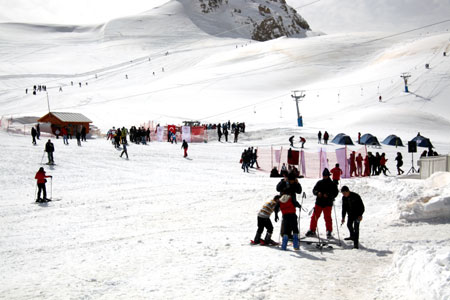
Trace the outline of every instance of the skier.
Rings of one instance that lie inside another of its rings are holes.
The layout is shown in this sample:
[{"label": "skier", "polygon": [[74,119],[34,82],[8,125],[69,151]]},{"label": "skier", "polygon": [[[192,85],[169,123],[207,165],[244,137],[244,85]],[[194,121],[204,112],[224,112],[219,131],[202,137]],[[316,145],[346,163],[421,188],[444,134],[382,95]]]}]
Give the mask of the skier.
[{"label": "skier", "polygon": [[68,142],[67,130],[64,126],[61,130],[61,133],[63,137],[63,143],[66,145],[70,144]]},{"label": "skier", "polygon": [[32,140],[32,144],[35,145],[36,145],[36,140],[37,132],[35,128],[33,127],[32,126],[31,132]]},{"label": "skier", "polygon": [[331,169],[332,178],[334,183],[338,186],[339,184],[340,178],[343,173],[343,172],[340,168],[339,164],[337,164],[336,163],[335,168]]},{"label": "skier", "polygon": [[361,141],[361,134],[362,133],[358,132],[358,144],[361,144],[360,139]]},{"label": "skier", "polygon": [[184,157],[185,159],[188,155],[187,152],[188,148],[188,144],[184,139],[181,147],[182,148],[184,149]]},{"label": "skier", "polygon": [[[84,126],[82,126],[81,133],[81,140],[85,142],[86,142],[86,127]],[[117,129],[120,130],[120,127]]]},{"label": "skier", "polygon": [[47,152],[48,158],[48,164],[54,164],[53,152],[55,151],[54,148],[54,146],[50,139],[49,139],[45,146],[45,152]]},{"label": "skier", "polygon": [[39,122],[36,126],[36,128],[37,136],[36,136],[39,141],[40,137],[40,126]]},{"label": "skier", "polygon": [[218,140],[220,143],[222,135],[221,126],[222,125],[218,124],[217,127]]},{"label": "skier", "polygon": [[225,137],[225,141],[228,142],[228,131],[227,126],[223,126],[223,134]]},{"label": "skier", "polygon": [[294,147],[293,143],[294,137],[295,136],[291,136],[289,139],[290,145],[292,147]]},{"label": "skier", "polygon": [[329,135],[327,131],[325,131],[323,137],[325,145],[327,145],[329,137]]},{"label": "skier", "polygon": [[[285,174],[283,180],[282,178],[278,184],[277,183],[276,190],[281,193],[279,194],[282,195],[289,195],[291,198],[294,205],[294,206],[299,207],[299,205],[297,201],[297,195],[295,194],[300,194],[302,191],[302,187],[294,173],[290,172],[290,173],[286,175]],[[282,223],[281,228],[282,228],[281,235],[287,231],[284,231],[284,223]],[[290,232],[286,232],[290,235],[288,236],[291,237],[291,236]]]},{"label": "skier", "polygon": [[[282,243],[281,250],[287,250],[287,244],[289,239],[289,235],[292,234],[293,240],[293,246],[294,250],[299,250],[299,238],[298,236],[299,232],[296,211],[296,207],[301,209],[301,205],[295,200],[287,193],[286,193],[280,197],[279,204],[279,209],[281,210],[283,218],[282,223]],[[278,222],[278,207],[275,207],[275,221]]]},{"label": "skier", "polygon": [[306,139],[304,137],[300,137],[301,148],[303,149],[304,147],[305,142],[306,144]]},{"label": "skier", "polygon": [[77,130],[76,134],[77,144],[79,146],[81,146],[81,133]]},{"label": "skier", "polygon": [[359,153],[355,160],[356,160],[357,168],[357,170],[356,175],[359,176],[363,176],[362,170],[362,166],[363,158],[361,154],[362,153]]},{"label": "skier", "polygon": [[382,102],[382,96],[380,94],[379,98],[379,102]]},{"label": "skier", "polygon": [[[47,180],[44,178],[52,178],[52,176],[47,176],[45,172],[43,167],[40,167],[40,168],[36,174],[35,177],[36,181],[37,179],[38,193],[36,201],[37,202],[41,202],[52,201],[49,199],[47,199],[46,187],[45,184]],[[43,193],[43,197],[41,200],[41,190]]]},{"label": "skier", "polygon": [[364,159],[364,175],[362,175],[366,177],[370,176],[370,171],[371,169],[370,164],[370,160],[369,155],[365,155],[367,156]]},{"label": "skier", "polygon": [[345,223],[345,218],[346,214],[348,215],[347,226],[350,233],[350,237],[345,238],[344,240],[354,240],[354,249],[359,249],[359,225],[362,220],[362,216],[365,210],[363,202],[361,198],[357,193],[351,192],[347,186],[343,186],[341,190],[343,195],[342,200],[342,219],[341,224]]},{"label": "skier", "polygon": [[[251,243],[256,244],[271,245],[269,244],[275,245],[277,244],[271,238],[273,231],[273,226],[270,217],[273,212],[279,204],[280,195],[276,195],[273,199],[264,204],[258,214],[257,220],[258,228],[254,239]],[[267,231],[264,241],[261,241],[261,236],[264,230],[265,227]]]},{"label": "skier", "polygon": [[234,143],[237,143],[238,141],[239,132],[239,128],[237,125],[234,130]]},{"label": "skier", "polygon": [[324,217],[326,225],[327,234],[327,238],[332,238],[332,233],[333,227],[331,215],[333,205],[333,201],[339,192],[336,185],[330,178],[330,174],[329,170],[325,168],[323,172],[323,179],[317,182],[313,190],[313,194],[317,196],[313,214],[311,218],[310,227],[309,231],[306,234],[306,236],[316,236],[317,222],[323,210],[324,213]]},{"label": "skier", "polygon": [[398,175],[402,175],[404,172],[401,168],[403,165],[403,161],[402,154],[399,152],[397,152],[397,157],[395,159],[397,162],[397,167]]},{"label": "skier", "polygon": [[387,167],[386,166],[386,162],[389,160],[385,158],[385,153],[382,153],[380,159],[380,174],[382,171],[384,175],[387,176],[386,171],[389,171]]},{"label": "skier", "polygon": [[122,157],[124,153],[126,156],[127,161],[128,159],[127,146],[126,142],[122,141],[122,144],[123,150],[120,156],[121,157]]}]

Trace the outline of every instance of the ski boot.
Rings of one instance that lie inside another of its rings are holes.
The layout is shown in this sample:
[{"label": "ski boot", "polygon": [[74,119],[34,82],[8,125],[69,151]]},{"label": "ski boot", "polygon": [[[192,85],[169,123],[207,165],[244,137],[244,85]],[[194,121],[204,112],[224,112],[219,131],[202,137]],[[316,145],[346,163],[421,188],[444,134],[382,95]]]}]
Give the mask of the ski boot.
[{"label": "ski boot", "polygon": [[307,237],[316,237],[316,233],[314,231],[310,230],[309,229],[305,235]]},{"label": "ski boot", "polygon": [[298,234],[294,234],[293,237],[293,246],[294,250],[299,250],[299,239]]},{"label": "ski boot", "polygon": [[286,250],[287,249],[288,239],[288,235],[283,235],[282,244],[281,248],[282,250]]},{"label": "ski boot", "polygon": [[327,239],[332,239],[333,238],[332,233],[331,231],[327,231],[326,235]]}]

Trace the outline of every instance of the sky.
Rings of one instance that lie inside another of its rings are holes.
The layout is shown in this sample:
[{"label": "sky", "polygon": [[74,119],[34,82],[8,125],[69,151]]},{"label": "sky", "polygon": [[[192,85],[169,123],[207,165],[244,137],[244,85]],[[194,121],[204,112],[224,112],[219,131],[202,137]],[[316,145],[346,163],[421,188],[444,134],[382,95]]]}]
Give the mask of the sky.
[{"label": "sky", "polygon": [[[397,32],[414,28],[450,18],[450,0],[329,0],[287,0],[288,4],[297,9],[300,14],[308,21],[313,30],[328,33],[363,31],[376,31]],[[72,0],[0,0],[0,22],[20,22],[82,25],[103,23],[109,20],[146,11],[169,1],[169,0]],[[450,29],[450,22],[442,26]]]}]

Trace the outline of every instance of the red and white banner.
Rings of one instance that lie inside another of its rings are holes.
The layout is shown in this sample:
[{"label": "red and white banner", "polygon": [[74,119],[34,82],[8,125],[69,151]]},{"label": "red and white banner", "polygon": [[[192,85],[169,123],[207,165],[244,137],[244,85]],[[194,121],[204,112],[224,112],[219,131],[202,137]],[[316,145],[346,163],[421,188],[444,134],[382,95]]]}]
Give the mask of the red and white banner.
[{"label": "red and white banner", "polygon": [[168,125],[168,131],[173,132],[171,133],[176,134],[176,126],[174,125]]}]

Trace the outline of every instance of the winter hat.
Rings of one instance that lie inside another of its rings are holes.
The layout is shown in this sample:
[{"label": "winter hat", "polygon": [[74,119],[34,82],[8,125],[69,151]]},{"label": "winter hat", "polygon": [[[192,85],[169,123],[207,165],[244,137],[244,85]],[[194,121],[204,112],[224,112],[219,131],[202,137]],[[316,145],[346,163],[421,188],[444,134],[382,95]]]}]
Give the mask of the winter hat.
[{"label": "winter hat", "polygon": [[288,174],[288,180],[295,180],[296,179],[296,175],[292,172]]},{"label": "winter hat", "polygon": [[326,167],[323,171],[322,175],[325,176],[330,176],[330,173],[328,169]]},{"label": "winter hat", "polygon": [[280,201],[281,203],[285,203],[288,202],[289,198],[290,200],[290,195],[284,194],[286,195],[281,196]]},{"label": "winter hat", "polygon": [[341,192],[349,192],[350,191],[348,187],[346,186],[344,186],[341,188]]}]

